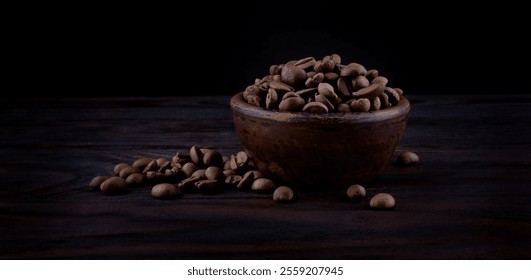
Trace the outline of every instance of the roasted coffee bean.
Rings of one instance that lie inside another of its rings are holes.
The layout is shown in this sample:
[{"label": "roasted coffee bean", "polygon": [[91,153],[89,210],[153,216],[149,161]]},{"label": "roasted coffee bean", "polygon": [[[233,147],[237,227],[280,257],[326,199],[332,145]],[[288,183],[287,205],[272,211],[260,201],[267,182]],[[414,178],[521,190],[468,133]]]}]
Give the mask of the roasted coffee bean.
[{"label": "roasted coffee bean", "polygon": [[371,69],[366,72],[365,77],[370,81],[371,81],[375,78],[379,76],[379,71],[375,69]]},{"label": "roasted coffee bean", "polygon": [[278,186],[273,193],[273,201],[283,203],[291,201],[293,199],[294,193],[292,189],[286,186]]},{"label": "roasted coffee bean", "polygon": [[366,68],[362,65],[357,63],[351,63],[341,69],[339,75],[342,77],[355,77],[359,75],[365,75],[366,71],[367,72]]},{"label": "roasted coffee bean", "polygon": [[166,183],[162,183],[154,186],[151,190],[151,196],[157,199],[174,199],[179,197],[183,195],[182,194],[179,188],[178,188],[173,184]]},{"label": "roasted coffee bean", "polygon": [[225,176],[236,175],[236,174],[235,170],[230,169],[227,169],[223,170],[224,177]]},{"label": "roasted coffee bean", "polygon": [[305,98],[313,95],[318,91],[317,87],[312,87],[304,89],[294,92],[299,96],[303,98]]},{"label": "roasted coffee bean", "polygon": [[181,166],[185,164],[186,163],[191,161],[190,153],[188,152],[177,152],[173,158],[172,157],[172,162],[176,163],[181,164]]},{"label": "roasted coffee bean", "polygon": [[181,171],[186,177],[190,177],[198,168],[197,165],[192,162],[188,162],[182,166]]},{"label": "roasted coffee bean", "polygon": [[125,179],[130,175],[134,173],[140,173],[140,172],[137,168],[130,166],[126,166],[120,170],[119,175],[121,178]]},{"label": "roasted coffee bean", "polygon": [[325,95],[318,92],[315,96],[315,101],[324,104],[326,108],[327,106],[327,111],[330,112],[334,111],[335,109],[334,105],[330,102],[330,101]]},{"label": "roasted coffee bean", "polygon": [[121,170],[124,168],[132,166],[126,163],[119,163],[116,165],[115,166],[113,170],[116,175],[119,175]]},{"label": "roasted coffee bean", "polygon": [[218,190],[219,181],[217,180],[211,180],[207,179],[205,180],[200,180],[194,183],[195,186],[199,191],[204,192],[210,192]]},{"label": "roasted coffee bean", "polygon": [[302,83],[306,80],[306,72],[302,68],[295,65],[287,65],[281,69],[281,75],[282,81],[291,86],[296,86]]},{"label": "roasted coffee bean", "polygon": [[226,185],[228,185],[232,187],[236,187],[242,179],[242,176],[238,175],[228,175],[227,177],[226,175],[225,181],[224,181]]},{"label": "roasted coffee bean", "polygon": [[389,99],[389,102],[393,105],[397,105],[400,100],[400,96],[398,92],[392,88],[390,87],[386,87],[384,91],[385,95],[386,93]]},{"label": "roasted coffee bean", "polygon": [[196,182],[200,180],[203,180],[204,178],[193,176],[186,178],[181,181],[177,184],[177,187],[182,189],[185,190],[191,190],[195,183]]},{"label": "roasted coffee bean", "polygon": [[257,178],[259,179],[255,179],[251,185],[251,190],[256,191],[270,191],[275,189],[276,187],[275,183],[270,179],[266,178]]},{"label": "roasted coffee bean", "polygon": [[336,54],[332,54],[331,57],[332,61],[337,65],[341,64],[341,59],[340,55]]},{"label": "roasted coffee bean", "polygon": [[162,173],[158,171],[147,171],[145,175],[147,180],[151,183],[156,183],[161,182],[166,178],[165,174]]},{"label": "roasted coffee bean", "polygon": [[362,98],[352,101],[351,105],[350,106],[353,112],[368,112],[371,107],[371,102],[366,98]]},{"label": "roasted coffee bean", "polygon": [[391,209],[395,207],[395,200],[393,196],[387,193],[378,193],[371,198],[369,202],[370,207],[376,209],[386,210],[387,209]]},{"label": "roasted coffee bean", "polygon": [[206,179],[206,169],[199,169],[197,170],[193,173],[192,174],[190,177],[198,177],[202,179]]},{"label": "roasted coffee bean", "polygon": [[297,61],[294,65],[297,66],[302,69],[306,69],[310,68],[313,69],[314,64],[315,66],[316,61],[314,57],[306,57],[308,58],[304,58]]},{"label": "roasted coffee bean", "polygon": [[409,151],[405,151],[401,153],[400,154],[397,158],[397,163],[402,166],[411,166],[417,164],[419,161],[419,157],[416,153]]},{"label": "roasted coffee bean", "polygon": [[190,150],[190,155],[192,162],[198,166],[202,166],[203,164],[203,156],[204,156],[199,147],[195,145],[193,145]]},{"label": "roasted coffee bean", "polygon": [[279,99],[278,94],[275,89],[271,88],[270,88],[266,97],[266,109],[277,109],[278,107]]},{"label": "roasted coffee bean", "polygon": [[395,87],[394,89],[399,95],[403,95],[403,90],[401,88]]},{"label": "roasted coffee bean", "polygon": [[270,88],[274,89],[278,92],[283,92],[294,91],[295,89],[291,86],[281,81],[274,81],[270,82]]},{"label": "roasted coffee bean", "polygon": [[353,200],[359,200],[365,197],[366,195],[366,191],[364,187],[358,184],[354,184],[349,187],[346,192],[347,197]]},{"label": "roasted coffee bean", "polygon": [[169,165],[167,164],[171,162],[166,158],[162,157],[158,158],[157,157],[156,161],[160,168],[161,167],[167,165]]},{"label": "roasted coffee bean", "polygon": [[271,65],[269,69],[270,76],[271,75],[276,75],[280,73],[279,66],[277,65]]},{"label": "roasted coffee bean", "polygon": [[142,172],[143,173],[145,174],[146,173],[149,171],[157,171],[159,168],[159,166],[156,160],[154,159],[148,163],[144,168]]},{"label": "roasted coffee bean", "polygon": [[359,91],[352,92],[352,97],[357,98],[365,98],[372,99],[384,93],[385,85],[382,83],[374,83],[367,87],[357,90]]},{"label": "roasted coffee bean", "polygon": [[247,173],[246,172],[240,181],[237,185],[237,189],[242,190],[250,189],[250,188],[253,183],[255,179],[254,177],[254,173],[250,172]]},{"label": "roasted coffee bean", "polygon": [[281,101],[292,97],[300,97],[299,95],[294,92],[288,92],[286,93],[282,96]]},{"label": "roasted coffee bean", "polygon": [[279,105],[279,110],[284,111],[299,111],[304,107],[305,103],[304,99],[300,97],[291,97],[281,101]]},{"label": "roasted coffee bean", "polygon": [[328,72],[324,74],[324,78],[329,81],[336,81],[339,77],[339,75],[337,73],[333,72]]},{"label": "roasted coffee bean", "polygon": [[347,79],[343,77],[337,79],[337,85],[338,93],[344,98],[350,98],[351,94],[351,91],[347,83]]},{"label": "roasted coffee bean", "polygon": [[238,172],[247,169],[249,164],[249,157],[246,152],[242,151],[241,151],[236,154],[231,156],[230,164],[230,168],[235,171]]},{"label": "roasted coffee bean", "polygon": [[383,84],[385,88],[386,84],[387,86],[388,80],[388,79],[382,76],[379,76],[375,78],[369,83],[374,84],[376,83]]},{"label": "roasted coffee bean", "polygon": [[327,106],[320,102],[309,102],[304,106],[302,110],[303,112],[314,113],[328,113],[328,109]]},{"label": "roasted coffee bean", "polygon": [[141,158],[136,160],[135,160],[132,165],[134,167],[138,169],[139,170],[144,170],[145,167],[153,160],[155,159],[151,158]]},{"label": "roasted coffee bean", "polygon": [[203,163],[207,166],[216,166],[221,167],[223,163],[223,159],[221,154],[219,151],[212,149],[210,149],[205,152],[203,156]]},{"label": "roasted coffee bean", "polygon": [[357,91],[363,88],[365,88],[369,86],[370,84],[369,80],[364,76],[360,75],[361,76],[358,76],[353,79],[352,79],[351,83],[353,91]]},{"label": "roasted coffee bean", "polygon": [[337,107],[337,111],[343,113],[350,113],[351,111],[350,105],[349,105],[345,103],[339,103]]},{"label": "roasted coffee bean", "polygon": [[255,180],[259,178],[265,178],[265,175],[261,172],[257,170],[251,170],[247,171],[244,175],[245,176],[249,174],[250,173],[254,174],[253,175],[254,180]]},{"label": "roasted coffee bean", "polygon": [[145,175],[140,173],[133,173],[127,177],[125,181],[128,187],[132,188],[139,187],[143,186],[146,182],[147,180]]},{"label": "roasted coffee bean", "polygon": [[222,169],[216,166],[209,166],[205,171],[205,177],[210,180],[216,180],[220,181],[223,180],[224,176],[223,171]]},{"label": "roasted coffee bean", "polygon": [[125,181],[122,177],[114,176],[115,177],[110,177],[110,178],[101,183],[100,188],[101,192],[105,194],[123,194],[129,192],[129,190]]},{"label": "roasted coffee bean", "polygon": [[91,181],[89,185],[89,189],[92,191],[101,191],[100,187],[101,183],[102,183],[106,180],[110,178],[112,176],[95,176]]}]

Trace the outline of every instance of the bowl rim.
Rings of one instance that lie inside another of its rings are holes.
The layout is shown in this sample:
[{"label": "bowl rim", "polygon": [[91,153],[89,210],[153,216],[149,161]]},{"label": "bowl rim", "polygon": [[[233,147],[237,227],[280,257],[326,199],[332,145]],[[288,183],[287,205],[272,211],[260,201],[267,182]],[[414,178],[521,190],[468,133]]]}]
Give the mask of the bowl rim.
[{"label": "bowl rim", "polygon": [[243,98],[243,91],[231,96],[230,104],[231,110],[236,113],[259,119],[266,119],[274,121],[295,123],[299,122],[310,123],[368,123],[379,122],[403,116],[408,114],[410,110],[410,102],[403,94],[397,105],[375,111],[342,113],[338,112],[320,114],[304,112],[293,112],[267,109],[249,104]]}]

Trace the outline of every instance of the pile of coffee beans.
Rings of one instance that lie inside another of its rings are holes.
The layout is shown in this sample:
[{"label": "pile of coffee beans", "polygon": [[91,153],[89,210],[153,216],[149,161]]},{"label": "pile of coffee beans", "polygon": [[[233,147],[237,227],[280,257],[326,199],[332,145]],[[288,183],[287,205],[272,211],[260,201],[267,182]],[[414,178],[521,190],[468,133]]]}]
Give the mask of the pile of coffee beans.
[{"label": "pile of coffee beans", "polygon": [[181,197],[185,193],[217,193],[229,188],[244,191],[253,191],[268,194],[273,193],[273,199],[277,202],[287,202],[293,199],[293,190],[286,186],[279,186],[272,180],[264,176],[260,171],[256,170],[250,158],[244,151],[228,156],[224,156],[215,149],[193,145],[189,151],[176,153],[171,159],[165,158],[140,158],[131,163],[119,163],[113,167],[113,176],[95,176],[89,184],[90,189],[108,195],[125,194],[130,192],[133,188],[151,187],[151,196],[158,199],[173,199]]},{"label": "pile of coffee beans", "polygon": [[324,113],[341,112],[341,113],[374,111],[394,106],[400,101],[403,90],[399,88],[389,86],[387,77],[379,75],[378,70],[374,69],[367,70],[363,65],[354,62],[347,64],[342,63],[341,57],[337,54],[333,54],[318,60],[313,57],[308,57],[297,60],[293,60],[279,65],[272,65],[269,70],[269,74],[262,78],[257,78],[253,84],[248,86],[243,92],[243,97],[247,103],[267,109],[285,111],[299,111],[311,113]]},{"label": "pile of coffee beans", "polygon": [[[114,166],[111,176],[103,175],[94,177],[89,185],[91,191],[100,192],[106,195],[117,195],[130,193],[135,188],[151,187],[151,197],[158,199],[176,199],[182,197],[186,193],[218,193],[226,189],[232,189],[240,191],[251,191],[271,195],[274,201],[280,203],[286,203],[292,201],[294,197],[294,192],[292,188],[280,185],[268,178],[254,167],[252,160],[245,151],[240,151],[229,156],[224,156],[215,149],[193,145],[189,151],[178,152],[171,158],[140,158],[131,163],[119,163]],[[389,193],[377,193],[369,200],[369,207],[376,209],[392,209],[395,205],[395,199]],[[367,193],[364,187],[358,184],[354,184],[346,189],[345,196],[354,201],[361,201],[365,198]],[[417,164],[418,156],[410,151],[405,151],[398,156],[397,163],[403,166]]]}]

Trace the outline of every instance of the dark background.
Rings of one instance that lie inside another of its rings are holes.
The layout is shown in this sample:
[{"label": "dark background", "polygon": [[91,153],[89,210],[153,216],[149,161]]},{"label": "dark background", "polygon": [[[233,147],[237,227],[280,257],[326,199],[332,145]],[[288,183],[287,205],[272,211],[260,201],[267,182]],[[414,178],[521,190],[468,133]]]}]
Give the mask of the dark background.
[{"label": "dark background", "polygon": [[458,2],[434,2],[413,6],[402,2],[391,4],[374,1],[257,1],[240,4],[227,2],[205,3],[199,1],[180,6],[111,5],[76,4],[71,6],[20,7],[8,27],[12,36],[10,57],[15,60],[7,79],[14,83],[13,96],[159,96],[192,95],[232,95],[266,74],[270,65],[308,56],[319,58],[334,53],[340,54],[345,62],[359,62],[389,78],[391,85],[402,88],[409,94],[492,94],[531,93],[531,87],[528,81],[530,63],[526,9],[509,2],[468,6]]}]

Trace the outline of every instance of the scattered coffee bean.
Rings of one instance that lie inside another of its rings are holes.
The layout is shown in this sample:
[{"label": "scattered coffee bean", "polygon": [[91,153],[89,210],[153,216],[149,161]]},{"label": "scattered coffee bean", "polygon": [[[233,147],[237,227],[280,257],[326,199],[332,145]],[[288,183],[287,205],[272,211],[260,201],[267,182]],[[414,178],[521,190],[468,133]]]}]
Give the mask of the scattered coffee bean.
[{"label": "scattered coffee bean", "polygon": [[140,158],[133,162],[132,167],[134,167],[138,169],[139,170],[144,170],[145,167],[153,160],[155,160],[152,158]]},{"label": "scattered coffee bean", "polygon": [[419,158],[417,154],[413,152],[409,151],[405,151],[401,153],[400,154],[397,158],[397,163],[402,166],[411,166],[416,164],[419,162]]},{"label": "scattered coffee bean", "polygon": [[270,179],[266,178],[259,178],[254,180],[251,186],[251,190],[256,191],[267,191],[274,190],[276,187],[275,183]]},{"label": "scattered coffee bean", "polygon": [[182,194],[180,190],[173,184],[166,183],[162,183],[154,186],[151,190],[151,196],[157,199],[174,199],[180,197]]},{"label": "scattered coffee bean", "polygon": [[102,183],[106,180],[110,178],[112,176],[95,176],[91,181],[89,185],[90,190],[93,191],[101,191],[100,187],[101,183]]},{"label": "scattered coffee bean", "polygon": [[116,165],[115,166],[113,170],[115,174],[115,175],[119,175],[121,170],[126,167],[129,167],[130,165],[126,163],[119,163]]},{"label": "scattered coffee bean", "polygon": [[273,200],[276,202],[280,202],[282,203],[291,201],[293,199],[294,193],[292,189],[286,186],[278,186],[273,193]]},{"label": "scattered coffee bean", "polygon": [[387,193],[378,193],[371,198],[369,202],[370,207],[376,209],[390,209],[394,208],[395,204],[395,200],[393,196]]},{"label": "scattered coffee bean", "polygon": [[358,200],[363,199],[366,195],[366,191],[364,187],[358,184],[354,184],[349,187],[346,192],[347,197],[353,200]]},{"label": "scattered coffee bean", "polygon": [[127,177],[125,181],[128,187],[132,188],[136,187],[140,187],[144,185],[146,183],[147,179],[145,175],[140,173],[133,173]]},{"label": "scattered coffee bean", "polygon": [[119,176],[125,179],[130,175],[134,173],[140,173],[140,172],[137,168],[130,166],[125,166],[127,167],[122,168],[119,173]]},{"label": "scattered coffee bean", "polygon": [[102,193],[107,194],[120,194],[127,193],[129,190],[125,181],[122,177],[114,176],[115,177],[110,177],[110,178],[101,183],[100,188]]}]

